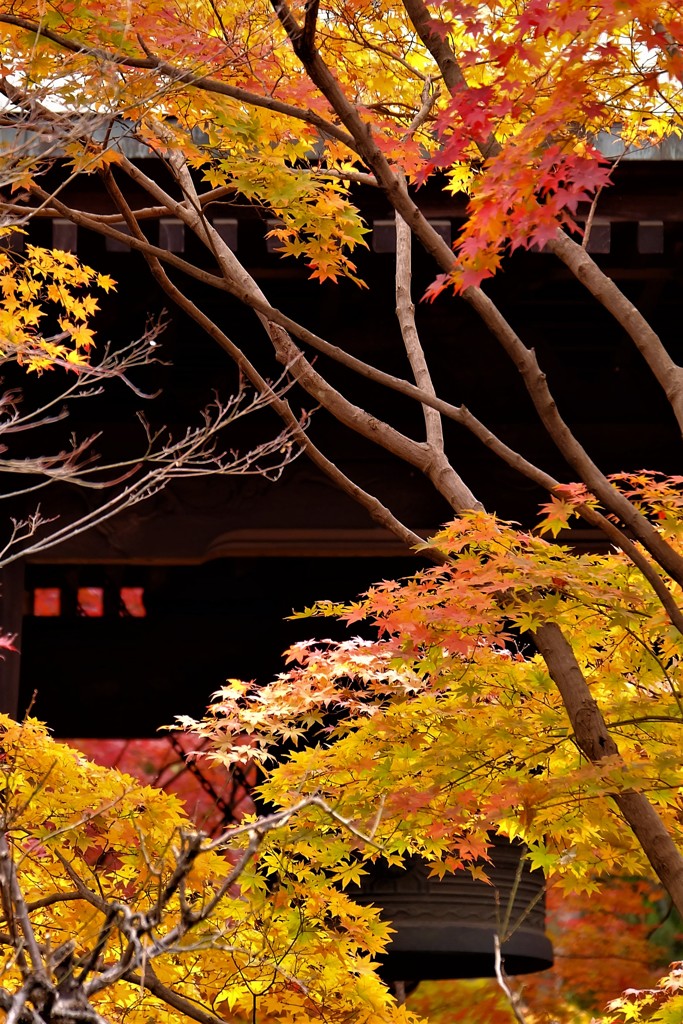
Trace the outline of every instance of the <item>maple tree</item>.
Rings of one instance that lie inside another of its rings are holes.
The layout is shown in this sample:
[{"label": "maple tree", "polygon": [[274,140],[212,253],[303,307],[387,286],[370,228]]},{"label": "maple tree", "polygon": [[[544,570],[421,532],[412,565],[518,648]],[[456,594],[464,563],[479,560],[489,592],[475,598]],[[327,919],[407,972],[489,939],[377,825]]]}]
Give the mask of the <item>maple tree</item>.
[{"label": "maple tree", "polygon": [[[388,929],[371,909],[359,907],[312,868],[302,868],[297,879],[285,879],[277,841],[270,843],[283,823],[310,806],[308,801],[259,821],[231,827],[212,840],[195,832],[178,799],[110,768],[96,766],[65,745],[53,742],[42,725],[30,720],[19,725],[2,716],[2,779],[3,807],[0,834],[0,889],[3,909],[1,1006],[8,1020],[37,1022],[165,1019],[217,1024],[228,1016],[236,1020],[253,1019],[258,1013],[292,1021],[323,1015],[329,1020],[410,1021],[413,1016],[397,1006],[368,963],[368,955],[383,948]],[[319,801],[315,802],[322,820],[330,811]]]},{"label": "maple tree", "polygon": [[[407,854],[424,856],[437,874],[469,867],[477,877],[494,831],[512,839],[523,836],[531,865],[543,868],[556,892],[597,893],[610,876],[644,878],[655,865],[638,826],[626,833],[622,823],[638,803],[660,822],[660,842],[681,848],[680,634],[672,625],[657,595],[624,553],[582,555],[481,512],[464,513],[429,542],[446,560],[406,580],[381,582],[349,606],[321,602],[306,613],[340,618],[366,636],[336,643],[304,642],[289,650],[290,670],[265,689],[234,681],[221,690],[203,722],[180,721],[216,748],[212,756],[228,764],[244,761],[244,734],[250,734],[249,756],[267,762],[274,745],[306,739],[304,747],[270,770],[262,792],[277,807],[316,793],[373,839],[363,857],[377,857],[377,847],[391,865]],[[640,505],[651,508],[666,535],[680,535],[681,482],[644,474],[620,482]],[[332,845],[329,828],[291,847],[328,867],[339,881],[356,883],[364,870],[353,840],[338,832]],[[589,693],[573,706],[547,640],[571,635],[574,671],[591,681]],[[542,982],[526,987],[526,1001],[546,1019],[580,1019],[574,999],[547,1004]],[[658,993],[642,995],[643,1007],[664,1000],[672,1020],[681,1009],[675,971]],[[587,757],[586,720],[597,719],[601,750]],[[552,532],[563,514],[550,504],[541,527]],[[564,991],[582,995],[578,977]],[[615,1019],[627,1004],[613,999]],[[629,905],[617,888],[614,902]],[[584,975],[583,999],[591,992]],[[674,904],[676,886],[668,885]]]},{"label": "maple tree", "polygon": [[[309,438],[286,396],[276,395],[251,353],[239,347],[195,295],[195,282],[235,297],[254,311],[275,356],[302,390],[337,421],[421,471],[460,517],[423,551],[439,565],[411,583],[376,588],[356,606],[328,611],[376,623],[385,633],[379,641],[299,650],[300,665],[259,700],[235,683],[201,727],[228,759],[245,754],[233,736],[257,731],[254,748],[308,730],[329,704],[342,704],[346,715],[334,747],[309,747],[272,772],[265,789],[279,802],[316,779],[352,819],[373,821],[378,799],[385,809],[384,830],[396,827],[390,857],[415,847],[446,868],[485,850],[488,827],[526,838],[532,859],[579,887],[617,862],[638,873],[653,871],[683,911],[683,872],[678,821],[680,689],[677,679],[683,578],[678,482],[647,475],[608,479],[562,417],[537,357],[481,286],[516,248],[538,246],[561,261],[634,343],[683,428],[683,370],[645,318],[591,258],[575,230],[610,175],[595,139],[609,132],[628,146],[652,144],[680,128],[683,23],[677,3],[619,0],[427,5],[420,0],[223,3],[52,3],[13,0],[1,13],[3,120],[12,141],[3,156],[4,214],[20,225],[39,215],[56,216],[129,245],[143,255],[159,288],[225,350],[318,467],[409,546],[422,541],[375,497],[347,477]],[[316,280],[358,279],[352,256],[366,235],[353,189],[380,188],[396,214],[396,300],[398,321],[416,383],[389,375],[300,324],[273,305],[215,228],[207,211],[235,199],[270,211],[284,255],[304,258]],[[481,318],[518,370],[545,430],[571,469],[561,481],[513,450],[467,409],[441,400],[429,373],[410,295],[410,245],[413,238],[434,258],[436,276],[427,297],[453,293]],[[441,418],[453,420],[550,496],[545,525],[555,531],[576,515],[603,532],[616,554],[580,557],[487,516],[446,450]],[[364,378],[415,400],[424,409],[424,439],[417,442],[331,384],[310,353],[321,353]],[[442,175],[448,189],[469,193],[468,218],[453,252],[420,211],[418,186],[432,175]],[[143,227],[161,216],[178,218],[204,249],[197,262],[150,242]],[[106,213],[83,209],[74,194],[48,185],[47,171],[65,163],[70,179],[96,174],[110,205]],[[435,758],[441,744],[417,724],[422,716],[445,738],[455,717],[468,727],[460,765]],[[325,831],[311,846],[319,864],[355,878],[358,865]],[[388,784],[409,767],[413,750],[421,754],[419,799],[408,809]],[[150,175],[127,156],[121,138],[134,139],[154,153],[168,178]],[[475,768],[486,738],[505,754],[481,776]],[[647,1012],[659,996],[644,995],[614,1007],[614,1015]],[[443,802],[455,769],[469,780],[455,809]],[[672,1014],[680,1008],[675,971],[662,987]],[[356,757],[364,785],[339,789]],[[387,758],[371,765],[381,723]],[[513,649],[519,633],[538,653]],[[297,822],[321,810],[311,802]]]}]

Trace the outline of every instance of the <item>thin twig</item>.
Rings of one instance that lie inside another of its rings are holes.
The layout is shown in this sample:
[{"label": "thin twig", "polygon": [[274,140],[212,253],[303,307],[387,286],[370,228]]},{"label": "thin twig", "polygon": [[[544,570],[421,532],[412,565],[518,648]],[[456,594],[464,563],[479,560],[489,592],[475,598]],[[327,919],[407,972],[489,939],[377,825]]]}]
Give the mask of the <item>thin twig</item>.
[{"label": "thin twig", "polygon": [[498,934],[494,934],[494,959],[495,973],[498,984],[507,999],[516,1021],[520,1024],[527,1024],[527,1021],[522,1011],[522,1006],[520,998],[511,988],[506,974],[504,970],[500,939]]}]

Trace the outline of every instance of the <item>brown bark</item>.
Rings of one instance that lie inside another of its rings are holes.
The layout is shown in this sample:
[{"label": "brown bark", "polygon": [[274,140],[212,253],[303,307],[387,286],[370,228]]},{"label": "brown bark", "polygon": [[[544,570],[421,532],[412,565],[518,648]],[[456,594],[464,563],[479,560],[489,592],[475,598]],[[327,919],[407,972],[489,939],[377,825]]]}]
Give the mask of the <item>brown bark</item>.
[{"label": "brown bark", "polygon": [[[534,635],[536,644],[560,693],[572,727],[577,744],[588,760],[597,765],[606,757],[618,757],[620,751],[609,732],[603,716],[592,695],[570,644],[557,624],[549,623],[537,628]],[[643,793],[627,790],[611,796],[638,840],[653,869],[669,893],[679,913],[683,913],[683,856],[667,831],[656,810]]]},{"label": "brown bark", "polygon": [[[268,322],[278,325],[309,346],[362,376],[433,409],[467,429],[487,447],[509,465],[551,493],[561,486],[559,482],[509,447],[463,406],[455,406],[437,397],[434,393],[385,372],[361,360],[317,335],[270,305],[264,297],[254,294],[252,289],[233,278],[226,278],[194,266],[176,255],[149,242],[141,232],[132,236],[124,233],[114,226],[114,219],[124,223],[124,216],[116,214],[104,218],[71,208],[45,193],[39,192],[41,198],[50,203],[55,212],[85,228],[124,242],[148,259],[166,264],[211,287],[227,292],[263,316]],[[168,197],[167,205],[155,209],[175,216],[180,204]],[[144,175],[133,173],[134,180],[145,185]],[[157,186],[157,196],[162,190]],[[137,210],[133,215],[137,221]]]},{"label": "brown bark", "polygon": [[[470,288],[463,294],[515,361],[549,433],[569,462],[609,511],[615,513],[645,546],[652,556],[674,579],[683,584],[683,560],[661,537],[616,488],[612,487],[573,435],[559,414],[533,352],[526,347],[495,306],[480,289]],[[408,195],[405,185],[393,172],[373,140],[369,126],[365,125],[315,50],[303,45],[299,28],[285,4],[275,5],[283,24],[294,34],[292,40],[311,76],[352,132],[357,133],[358,149],[371,165],[379,183],[387,193],[398,213],[437,260],[443,269],[450,270],[456,261],[453,253],[422,215]],[[188,222],[188,208],[169,197],[128,161],[123,161],[127,171],[134,179],[144,179],[145,186],[158,192],[157,199],[173,213]],[[224,277],[226,287],[255,309],[262,303],[267,306],[264,297],[249,278],[246,282],[239,277],[231,282]],[[446,495],[456,509],[466,508],[473,497],[464,484]],[[200,279],[212,278],[212,283],[222,279],[198,270],[176,257],[164,259]],[[431,480],[439,490],[450,475],[442,465],[425,467]],[[200,219],[201,202],[198,196],[194,215]],[[149,244],[142,238],[130,240],[138,247]],[[101,226],[103,233],[119,234],[110,226]],[[366,422],[370,436],[376,436],[375,430]],[[157,258],[164,256],[161,250],[157,250]],[[85,222],[82,214],[77,222]],[[62,204],[55,203],[58,210]]]},{"label": "brown bark", "polygon": [[183,1016],[202,1024],[226,1024],[226,1018],[218,1016],[201,1004],[184,997],[161,982],[151,966],[147,963],[143,972],[137,973],[131,969],[123,975],[123,980],[129,982],[138,988],[142,986],[168,1006],[180,1012]]},{"label": "brown bark", "polygon": [[585,249],[562,232],[558,232],[557,237],[547,244],[546,249],[555,254],[594,297],[603,305],[630,336],[666,395],[678,422],[679,428],[683,433],[683,370],[668,354],[659,337],[642,314],[607,275],[600,269]]}]

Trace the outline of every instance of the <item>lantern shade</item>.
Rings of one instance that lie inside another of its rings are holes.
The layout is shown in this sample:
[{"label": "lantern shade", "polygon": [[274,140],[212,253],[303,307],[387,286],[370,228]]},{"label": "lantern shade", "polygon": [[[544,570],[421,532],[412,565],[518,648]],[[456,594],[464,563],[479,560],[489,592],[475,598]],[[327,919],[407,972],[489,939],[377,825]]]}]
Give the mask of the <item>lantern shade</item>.
[{"label": "lantern shade", "polygon": [[419,857],[408,858],[402,867],[388,866],[383,860],[369,866],[369,873],[358,888],[349,892],[357,903],[378,906],[383,919],[390,922],[395,930],[386,955],[380,961],[380,973],[385,981],[414,981],[432,979],[490,977],[495,976],[495,954],[494,937],[500,930],[513,900],[507,931],[510,936],[501,947],[504,970],[509,975],[532,973],[549,968],[553,962],[553,948],[545,933],[545,880],[541,870],[531,871],[524,857],[525,846],[496,836],[492,839],[491,864],[485,868],[491,884],[472,878],[467,870],[446,874],[442,879],[429,877],[429,866]]}]

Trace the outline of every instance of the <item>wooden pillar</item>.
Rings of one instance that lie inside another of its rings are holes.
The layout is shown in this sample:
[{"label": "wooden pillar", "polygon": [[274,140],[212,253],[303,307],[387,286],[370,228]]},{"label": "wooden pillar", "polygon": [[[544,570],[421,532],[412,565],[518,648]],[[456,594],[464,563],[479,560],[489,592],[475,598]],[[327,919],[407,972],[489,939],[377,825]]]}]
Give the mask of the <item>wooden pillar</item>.
[{"label": "wooden pillar", "polygon": [[14,644],[17,648],[17,652],[0,649],[3,656],[0,662],[0,712],[5,713],[16,719],[19,714],[19,689],[21,638],[22,622],[24,610],[24,562],[20,559],[4,567],[0,572],[0,628],[3,635],[12,634],[16,637]]}]

